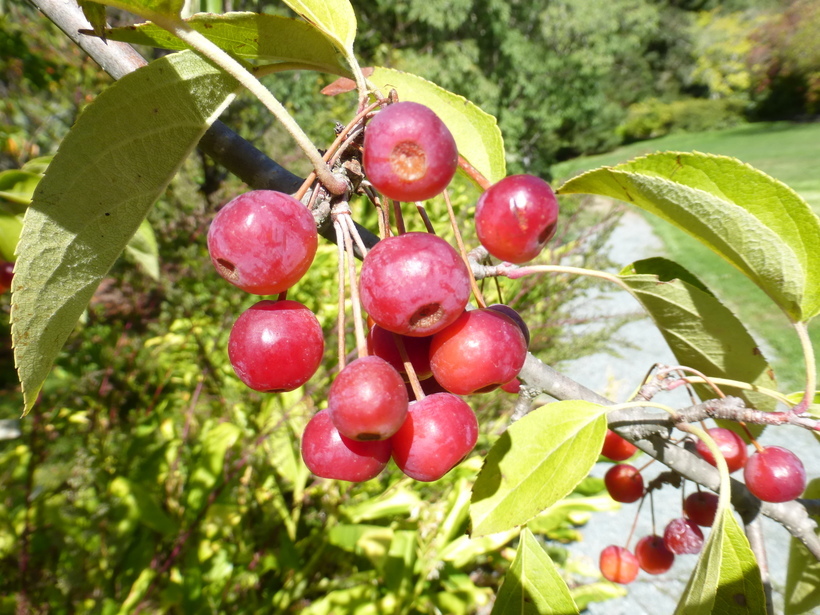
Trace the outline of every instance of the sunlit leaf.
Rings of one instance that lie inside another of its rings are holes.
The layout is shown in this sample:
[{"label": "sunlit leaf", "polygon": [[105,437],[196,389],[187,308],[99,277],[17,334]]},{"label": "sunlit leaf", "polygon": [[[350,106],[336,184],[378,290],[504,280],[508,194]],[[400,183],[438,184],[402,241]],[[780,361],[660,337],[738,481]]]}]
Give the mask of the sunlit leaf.
[{"label": "sunlit leaf", "polygon": [[153,530],[165,535],[174,534],[177,530],[177,524],[171,519],[152,495],[143,485],[131,481],[121,476],[116,478],[109,484],[109,490],[111,494],[122,501],[128,508],[136,520]]},{"label": "sunlit leaf", "polygon": [[760,287],[795,321],[807,321],[820,311],[820,219],[800,196],[786,185],[733,158],[695,153],[666,152],[651,155],[620,165],[591,171],[568,181],[557,191],[562,194],[585,193],[608,196],[632,203],[660,217],[687,232],[739,269]]},{"label": "sunlit leaf", "polygon": [[[301,63],[312,67],[316,70],[349,77],[350,72],[336,48],[326,36],[312,25],[300,20],[273,15],[245,12],[233,12],[219,15],[211,14],[197,14],[184,21],[193,29],[204,35],[224,50],[238,57],[268,61]],[[175,50],[188,48],[181,40],[169,32],[151,23],[107,30],[106,34],[109,39],[131,43]]]},{"label": "sunlit leaf", "polygon": [[[798,615],[811,612],[820,605],[820,562],[805,546],[802,542],[793,537],[791,538],[784,595],[785,600],[784,615]],[[803,497],[809,499],[820,499],[820,478],[815,478],[808,485]],[[819,535],[820,530],[816,530]]]},{"label": "sunlit leaf", "polygon": [[723,615],[766,615],[766,602],[759,568],[748,541],[729,508],[719,509],[698,561],[675,611],[675,615],[705,615],[715,613]]},{"label": "sunlit leaf", "polygon": [[55,359],[97,287],[198,140],[233,97],[236,82],[190,51],[164,57],[114,83],[89,105],[64,140],[27,210],[18,250],[17,267],[13,283],[12,330],[16,363],[23,388],[26,413],[30,410]]},{"label": "sunlit leaf", "polygon": [[490,450],[474,485],[471,509],[472,535],[479,536],[507,530],[527,522],[538,514],[564,497],[587,475],[599,456],[606,430],[606,407],[587,402],[574,400],[551,403],[533,411],[509,427],[499,438]]},{"label": "sunlit leaf", "polygon": [[287,5],[295,12],[334,41],[340,50],[352,52],[353,44],[355,40],[357,26],[356,17],[352,6],[348,0],[283,0]]},{"label": "sunlit leaf", "polygon": [[525,529],[521,533],[521,537],[515,559],[505,576],[494,605],[491,615],[568,615],[579,612],[570,594],[568,587],[558,572],[553,562],[529,530]]},{"label": "sunlit leaf", "polygon": [[126,252],[133,259],[155,280],[159,280],[159,253],[157,241],[153,229],[147,220],[143,220],[134,235],[126,246]]},{"label": "sunlit leaf", "polygon": [[225,456],[229,448],[233,446],[240,436],[240,431],[238,427],[230,423],[221,423],[207,429],[202,438],[202,447],[198,458],[186,486],[186,514],[192,517],[196,515],[205,503],[210,492],[223,472]]},{"label": "sunlit leaf", "polygon": [[[753,338],[740,320],[712,294],[710,290],[691,273],[676,263],[662,258],[652,258],[633,263],[624,268],[619,275],[652,318],[680,364],[697,370],[709,377],[731,379],[771,389],[776,389],[776,383],[769,365]],[[745,400],[749,406],[764,410],[774,410],[777,402],[764,394],[721,386],[728,392]],[[718,396],[709,385],[697,385],[697,392],[702,399],[710,399]]]},{"label": "sunlit leaf", "polygon": [[166,17],[179,18],[186,0],[98,0],[98,4],[115,7],[141,16],[149,18],[154,14],[158,14]]},{"label": "sunlit leaf", "polygon": [[104,37],[106,25],[106,13],[105,6],[96,2],[89,0],[78,0],[78,3],[85,17],[92,26],[93,30],[97,36]]},{"label": "sunlit leaf", "polygon": [[432,108],[451,131],[456,141],[459,152],[465,159],[493,184],[507,175],[503,139],[495,118],[464,98],[448,91],[416,75],[382,67],[377,67],[368,80],[380,89],[383,95],[387,95],[392,88],[396,90],[400,100],[417,102]]}]

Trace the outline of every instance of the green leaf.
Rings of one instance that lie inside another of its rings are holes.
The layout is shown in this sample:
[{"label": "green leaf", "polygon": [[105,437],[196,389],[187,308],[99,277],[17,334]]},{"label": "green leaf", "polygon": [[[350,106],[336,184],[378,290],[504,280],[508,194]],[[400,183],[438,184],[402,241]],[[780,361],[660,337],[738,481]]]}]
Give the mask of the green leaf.
[{"label": "green leaf", "polygon": [[118,8],[150,19],[153,15],[158,14],[168,17],[175,18],[179,18],[186,0],[98,0],[99,4]]},{"label": "green leaf", "polygon": [[762,289],[795,321],[807,321],[820,311],[820,219],[800,196],[786,185],[733,158],[695,153],[666,152],[651,155],[620,165],[591,171],[568,181],[557,191],[562,194],[585,193],[608,196],[632,203],[660,217],[687,232],[739,269]]},{"label": "green leaf", "polygon": [[566,496],[589,472],[598,458],[606,431],[606,407],[588,402],[571,400],[552,403],[533,411],[509,427],[499,438],[490,450],[474,485],[471,510],[472,536],[478,536],[500,532],[525,523]]},{"label": "green leaf", "polygon": [[621,506],[608,495],[585,497],[572,497],[563,499],[550,507],[526,524],[528,529],[534,533],[547,535],[557,529],[569,525],[580,525],[587,522],[593,512],[615,511]]},{"label": "green leaf", "polygon": [[143,220],[134,235],[126,246],[126,251],[132,259],[138,263],[153,279],[159,280],[159,255],[157,241],[153,229],[147,220]]},{"label": "green leaf", "polygon": [[503,139],[495,118],[464,98],[448,91],[416,75],[382,67],[376,67],[368,80],[381,90],[384,96],[392,89],[396,89],[400,100],[421,103],[433,109],[451,131],[455,139],[460,154],[492,184],[507,176]]},{"label": "green leaf", "polygon": [[219,423],[206,431],[202,438],[202,447],[200,454],[186,486],[187,495],[186,502],[186,515],[194,517],[206,503],[208,494],[214,487],[218,479],[223,474],[224,459],[228,449],[234,445],[240,436],[240,429],[235,425],[228,423]]},{"label": "green leaf", "polygon": [[675,611],[675,615],[710,615],[715,612],[724,615],[766,615],[766,602],[759,568],[748,541],[729,508],[718,509],[716,518],[697,564]]},{"label": "green leaf", "polygon": [[88,0],[78,0],[78,3],[85,17],[92,26],[93,31],[96,35],[102,37],[105,41],[106,17],[106,10],[104,5]]},{"label": "green leaf", "polygon": [[625,587],[617,584],[604,581],[573,587],[570,592],[575,603],[579,609],[586,609],[589,604],[593,602],[601,602],[627,595],[627,591]]},{"label": "green leaf", "polygon": [[155,500],[148,489],[121,476],[114,479],[109,486],[110,493],[124,503],[129,512],[129,516],[153,530],[167,536],[177,532],[177,525],[165,512]]},{"label": "green leaf", "polygon": [[[786,584],[784,595],[785,600],[784,615],[798,615],[810,612],[820,605],[820,563],[800,541],[792,537],[791,539],[787,569]],[[820,478],[814,478],[808,485],[803,497],[809,499],[820,499]],[[820,530],[815,531],[820,535]]]},{"label": "green leaf", "polygon": [[[776,385],[771,368],[752,337],[738,318],[713,295],[699,279],[678,264],[663,258],[652,258],[633,263],[624,268],[619,275],[650,315],[666,340],[679,363],[703,372],[706,376],[736,380],[774,389]],[[731,388],[731,393],[744,399],[749,406],[765,410],[774,410],[777,402],[763,394]],[[713,399],[717,394],[707,385],[697,385],[697,391],[702,399]]]},{"label": "green leaf", "polygon": [[97,287],[203,133],[233,98],[236,82],[192,52],[182,52],[159,59],[114,83],[88,106],[61,145],[26,214],[13,284],[12,329],[16,363],[24,393],[25,413],[30,410],[55,359]]},{"label": "green leaf", "polygon": [[[234,12],[221,15],[197,14],[184,21],[193,29],[204,35],[224,50],[238,57],[268,61],[302,63],[312,66],[315,70],[349,77],[351,73],[333,44],[323,33],[304,21],[274,15],[243,12]],[[108,39],[130,43],[176,50],[188,48],[181,40],[169,32],[151,23],[107,30]]]},{"label": "green leaf", "polygon": [[348,0],[283,0],[291,9],[331,39],[340,50],[352,53],[353,44],[355,40],[357,26],[356,17],[352,6]]},{"label": "green leaf", "polygon": [[15,204],[25,206],[22,208],[17,208],[13,213],[18,213],[24,210],[31,200],[33,194],[43,174],[20,170],[7,170],[0,173],[0,198]]},{"label": "green leaf", "polygon": [[10,214],[0,211],[0,259],[7,262],[14,262],[16,249],[23,226],[23,219],[22,215],[18,215]]},{"label": "green leaf", "polygon": [[571,596],[568,588],[558,572],[553,562],[529,530],[523,529],[515,559],[505,576],[494,605],[491,615],[567,615],[579,612]]}]

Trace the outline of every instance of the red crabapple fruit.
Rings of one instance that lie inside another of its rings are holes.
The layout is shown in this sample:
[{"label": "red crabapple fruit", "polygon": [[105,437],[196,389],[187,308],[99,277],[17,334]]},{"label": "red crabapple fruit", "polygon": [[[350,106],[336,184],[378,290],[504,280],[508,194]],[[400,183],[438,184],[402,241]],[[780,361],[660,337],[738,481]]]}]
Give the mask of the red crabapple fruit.
[{"label": "red crabapple fruit", "polygon": [[485,308],[463,312],[453,323],[433,336],[430,348],[430,362],[433,375],[446,390],[459,395],[464,395],[493,390],[515,378],[526,360],[527,350],[526,340],[518,325],[507,316],[497,311]]},{"label": "red crabapple fruit", "polygon": [[695,554],[700,552],[702,548],[704,540],[704,536],[698,525],[689,519],[681,518],[676,518],[669,522],[665,529],[663,539],[666,546],[669,550],[676,554]]},{"label": "red crabapple fruit", "polygon": [[[714,440],[726,460],[730,473],[740,469],[745,465],[747,457],[747,449],[746,444],[738,434],[731,430],[724,428],[713,428],[706,431]],[[696,450],[701,457],[711,465],[716,466],[716,462],[714,457],[702,440],[698,439],[696,443]]]},{"label": "red crabapple fruit", "polygon": [[639,562],[635,555],[630,552],[626,548],[614,545],[611,545],[602,550],[599,560],[599,565],[602,575],[611,582],[622,584],[628,584],[634,581],[639,571]]},{"label": "red crabapple fruit", "polygon": [[716,494],[702,491],[696,491],[687,496],[683,504],[683,510],[686,517],[701,527],[712,527],[718,506],[718,497]]},{"label": "red crabapple fruit", "polygon": [[235,323],[229,336],[228,351],[230,361],[239,378],[250,388],[258,391],[277,392],[294,390],[309,380],[319,367],[324,354],[324,336],[320,325],[314,314],[301,303],[289,300],[264,300],[258,302],[241,314]]},{"label": "red crabapple fruit", "polygon": [[635,554],[641,568],[647,573],[655,575],[665,573],[672,567],[676,555],[666,547],[663,537],[656,535],[650,536],[646,536],[639,540],[635,548]]},{"label": "red crabapple fruit", "polygon": [[[382,358],[395,368],[405,380],[409,380],[395,336],[399,335],[386,330],[375,323],[370,329],[367,339],[367,347],[368,353]],[[429,352],[431,337],[419,337],[399,336],[403,344],[409,360],[419,380],[424,380],[433,375],[430,366]]]},{"label": "red crabapple fruit", "polygon": [[472,409],[457,396],[447,393],[436,393],[410,404],[407,418],[402,426],[390,439],[393,448],[392,455],[397,466],[408,476],[417,480],[428,482],[438,480],[464,459],[475,446],[478,434],[478,422]]},{"label": "red crabapple fruit", "polygon": [[764,501],[777,503],[790,501],[800,496],[806,488],[807,480],[805,469],[799,458],[790,450],[777,446],[769,446],[753,454],[746,463],[744,470],[744,477],[746,485],[753,495]]},{"label": "red crabapple fruit", "polygon": [[477,202],[475,214],[476,233],[481,243],[495,258],[514,263],[523,263],[536,257],[555,233],[558,213],[558,204],[555,194],[547,182],[533,175],[514,175],[502,179],[483,193]]},{"label": "red crabapple fruit", "polygon": [[301,202],[286,194],[269,190],[258,190],[245,193],[232,200],[219,211],[210,225],[208,236],[208,247],[211,260],[220,275],[228,281],[244,291],[259,295],[279,294],[296,284],[310,267],[318,246],[316,223],[311,213]]},{"label": "red crabapple fruit", "polygon": [[332,383],[328,393],[328,411],[334,425],[343,436],[359,441],[374,440],[384,440],[391,436],[400,428],[406,417],[408,409],[408,396],[404,381],[396,370],[386,361],[376,356],[364,356],[346,365]]},{"label": "red crabapple fruit", "polygon": [[527,346],[529,346],[530,340],[530,334],[528,326],[526,323],[517,311],[509,306],[504,304],[492,304],[487,306],[488,309],[497,311],[511,318],[520,328],[525,338]]},{"label": "red crabapple fruit", "polygon": [[363,164],[366,177],[377,190],[389,198],[401,201],[420,201],[430,199],[443,191],[453,178],[458,164],[458,152],[454,138],[444,123],[429,107],[413,102],[400,102],[386,106],[371,119],[366,128],[363,146]]},{"label": "red crabapple fruit", "polygon": [[5,261],[0,264],[0,294],[8,291],[11,287],[13,277],[14,263]]},{"label": "red crabapple fruit", "polygon": [[605,438],[601,453],[604,456],[613,461],[623,461],[632,457],[637,450],[635,446],[623,438],[613,431],[608,429]]},{"label": "red crabapple fruit", "polygon": [[642,497],[644,489],[644,483],[643,478],[639,471],[634,467],[628,464],[618,464],[610,468],[605,475],[604,480],[607,491],[615,501],[623,503],[631,503],[637,501]]},{"label": "red crabapple fruit", "polygon": [[469,272],[462,258],[445,240],[428,233],[413,232],[380,240],[362,261],[359,288],[362,304],[366,312],[379,326],[392,332],[415,337],[429,336],[449,325],[463,312],[471,293]]},{"label": "red crabapple fruit", "polygon": [[334,426],[327,411],[323,410],[313,416],[305,428],[301,443],[301,453],[306,466],[314,475],[324,478],[357,482],[369,480],[375,477],[384,469],[390,458],[391,449],[389,440],[379,440],[364,442],[352,440],[342,436]]}]

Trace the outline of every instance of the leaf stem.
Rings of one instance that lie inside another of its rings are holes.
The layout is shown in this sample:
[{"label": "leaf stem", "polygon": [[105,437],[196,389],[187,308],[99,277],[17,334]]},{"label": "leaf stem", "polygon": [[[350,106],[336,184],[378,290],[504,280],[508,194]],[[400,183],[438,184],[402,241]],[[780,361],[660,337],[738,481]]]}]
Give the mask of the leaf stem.
[{"label": "leaf stem", "polygon": [[704,430],[697,426],[687,423],[679,423],[675,426],[680,430],[691,434],[703,441],[714,458],[720,478],[718,510],[725,510],[730,506],[731,496],[731,487],[728,466],[724,457],[718,446],[712,437]]},{"label": "leaf stem", "polygon": [[243,65],[202,34],[194,30],[184,21],[152,12],[148,17],[156,24],[172,33],[192,48],[222,68],[261,101],[265,106],[282,124],[312,164],[317,176],[332,194],[342,194],[346,189],[346,182],[334,175],[311,140],[284,107],[262,83]]},{"label": "leaf stem", "polygon": [[813,402],[817,385],[817,365],[813,347],[808,332],[807,324],[803,321],[794,323],[794,328],[800,340],[806,364],[806,385],[804,395],[802,399],[792,410],[795,414],[801,414],[806,411]]}]

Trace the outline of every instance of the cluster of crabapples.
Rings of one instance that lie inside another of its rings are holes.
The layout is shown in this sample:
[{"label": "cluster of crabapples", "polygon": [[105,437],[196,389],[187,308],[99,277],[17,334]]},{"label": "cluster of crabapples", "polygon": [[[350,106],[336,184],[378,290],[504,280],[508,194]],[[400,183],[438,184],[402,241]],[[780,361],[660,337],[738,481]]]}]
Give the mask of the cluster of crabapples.
[{"label": "cluster of crabapples", "polygon": [[[603,576],[610,581],[625,584],[633,582],[641,569],[650,574],[661,574],[671,569],[676,555],[700,553],[704,542],[702,527],[712,527],[718,507],[718,496],[714,493],[697,490],[683,499],[683,515],[668,522],[662,535],[654,534],[640,538],[632,552],[626,546],[610,545],[601,552],[599,563]],[[806,472],[800,459],[791,451],[779,446],[763,447],[753,441],[757,451],[749,456],[745,442],[735,431],[718,427],[707,430],[725,459],[730,473],[743,469],[745,483],[750,492],[762,501],[773,502],[786,502],[799,497],[806,488]],[[604,480],[607,491],[614,500],[624,503],[636,502],[646,496],[643,478],[639,470],[630,464],[616,463],[606,472]],[[602,452],[603,456],[615,462],[626,461],[637,451],[636,447],[608,429]],[[698,440],[695,446],[697,453],[710,464],[717,465],[714,455],[702,441]]]},{"label": "cluster of crabapples", "polygon": [[[301,454],[311,472],[320,477],[357,482],[377,477],[391,458],[405,474],[419,481],[434,481],[443,476],[470,453],[477,442],[478,424],[474,411],[461,397],[513,384],[526,358],[530,332],[514,309],[501,304],[469,309],[473,278],[464,255],[433,233],[410,232],[383,237],[363,258],[357,284],[361,304],[372,324],[367,337],[367,353],[344,366],[329,387],[326,407],[310,419],[302,435]],[[276,300],[260,300],[239,316],[229,333],[228,356],[237,376],[251,389],[266,392],[291,391],[306,383],[318,369],[324,355],[324,333],[309,307],[281,296],[309,270],[318,242],[315,220],[305,204],[288,195],[272,191],[252,191],[235,198],[217,213],[208,232],[208,248],[213,265],[224,278],[242,290],[258,295],[278,295]],[[386,105],[367,122],[361,149],[365,178],[383,197],[401,202],[420,202],[444,192],[456,172],[459,158],[454,138],[440,118],[427,107],[410,101]],[[476,236],[492,256],[504,261],[519,263],[534,259],[554,233],[559,206],[549,185],[537,177],[522,175],[505,177],[485,191],[476,203]]]}]

